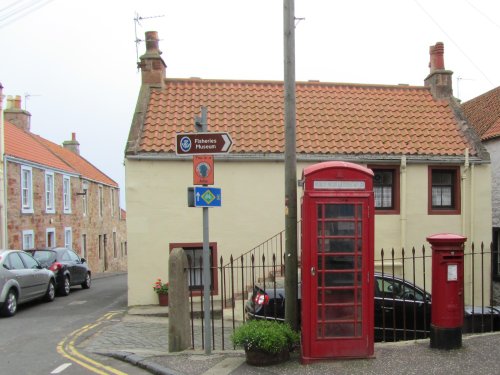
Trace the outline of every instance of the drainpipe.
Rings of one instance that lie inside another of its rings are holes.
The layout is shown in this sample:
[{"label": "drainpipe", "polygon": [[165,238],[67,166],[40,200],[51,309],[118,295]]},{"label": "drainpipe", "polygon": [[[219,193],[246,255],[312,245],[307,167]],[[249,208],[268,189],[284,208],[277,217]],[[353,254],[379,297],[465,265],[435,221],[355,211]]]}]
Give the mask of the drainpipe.
[{"label": "drainpipe", "polygon": [[[467,174],[469,170],[469,149],[465,149],[464,167],[461,176],[461,204],[462,226],[462,235],[467,237],[468,241],[472,241],[472,232],[468,236],[466,231],[467,229],[467,224],[466,222],[467,218],[466,211],[467,193],[466,186]],[[471,183],[471,189],[470,193],[472,194],[472,180]],[[471,227],[472,225],[472,219],[471,221]]]},{"label": "drainpipe", "polygon": [[406,157],[404,154],[401,158],[400,175],[400,228],[401,238],[400,236],[401,244],[400,242],[401,248],[405,247],[406,243],[406,235],[407,213],[406,207],[407,197],[407,189],[406,185],[407,169],[407,164]]},{"label": "drainpipe", "polygon": [[[467,243],[473,243],[472,233],[467,234],[467,221],[466,208],[467,196],[473,192],[466,188],[467,173],[469,172],[469,150],[465,148],[464,159],[464,166],[463,170],[461,174],[461,204],[462,226],[462,232],[463,236],[467,237]],[[473,271],[471,262],[468,276],[464,274],[464,284],[466,285],[465,290],[469,290],[472,296],[474,295],[474,291],[472,291],[473,283],[472,277]],[[472,226],[473,221],[471,216],[470,229]],[[469,188],[472,189],[472,181]],[[472,202],[472,198],[468,201]],[[475,301],[471,301],[473,305]],[[472,213],[472,206],[471,211]]]}]

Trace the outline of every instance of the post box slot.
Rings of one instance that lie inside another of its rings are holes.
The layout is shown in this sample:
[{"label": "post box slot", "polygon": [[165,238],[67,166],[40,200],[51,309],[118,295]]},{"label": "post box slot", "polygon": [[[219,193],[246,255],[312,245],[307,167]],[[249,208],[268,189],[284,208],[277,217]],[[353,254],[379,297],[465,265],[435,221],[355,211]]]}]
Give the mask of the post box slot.
[{"label": "post box slot", "polygon": [[443,259],[446,260],[460,260],[463,258],[460,256],[443,256]]}]

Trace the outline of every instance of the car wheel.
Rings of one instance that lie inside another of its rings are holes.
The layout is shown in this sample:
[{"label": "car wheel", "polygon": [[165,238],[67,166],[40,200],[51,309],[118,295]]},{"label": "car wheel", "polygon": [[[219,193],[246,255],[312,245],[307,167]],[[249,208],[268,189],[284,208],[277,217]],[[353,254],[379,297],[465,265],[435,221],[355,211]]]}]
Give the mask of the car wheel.
[{"label": "car wheel", "polygon": [[7,295],[4,303],[0,311],[0,315],[9,317],[15,315],[17,311],[17,294],[15,290],[14,289],[10,289]]},{"label": "car wheel", "polygon": [[60,286],[58,291],[60,295],[65,296],[69,295],[70,291],[70,280],[68,276],[65,276],[63,282]]},{"label": "car wheel", "polygon": [[91,277],[90,272],[87,272],[85,279],[85,280],[81,285],[83,289],[89,289],[91,285]]},{"label": "car wheel", "polygon": [[46,302],[50,302],[54,301],[56,292],[55,291],[55,282],[52,280],[50,280],[44,299]]}]

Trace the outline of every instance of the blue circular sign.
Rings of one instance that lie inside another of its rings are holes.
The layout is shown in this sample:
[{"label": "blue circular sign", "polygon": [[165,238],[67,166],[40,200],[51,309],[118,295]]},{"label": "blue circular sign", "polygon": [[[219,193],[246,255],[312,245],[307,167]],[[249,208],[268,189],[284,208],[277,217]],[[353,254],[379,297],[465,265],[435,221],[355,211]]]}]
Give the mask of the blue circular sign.
[{"label": "blue circular sign", "polygon": [[186,136],[180,139],[180,147],[182,152],[189,152],[191,148],[192,144],[190,138]]}]

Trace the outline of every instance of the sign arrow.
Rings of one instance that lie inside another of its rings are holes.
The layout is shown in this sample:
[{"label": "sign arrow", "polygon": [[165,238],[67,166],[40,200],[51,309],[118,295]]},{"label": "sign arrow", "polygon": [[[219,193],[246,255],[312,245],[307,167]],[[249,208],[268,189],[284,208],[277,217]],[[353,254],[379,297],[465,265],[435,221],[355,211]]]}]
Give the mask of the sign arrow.
[{"label": "sign arrow", "polygon": [[224,141],[224,144],[222,148],[222,152],[228,152],[229,149],[232,144],[232,141],[228,134],[223,134],[222,137]]}]

